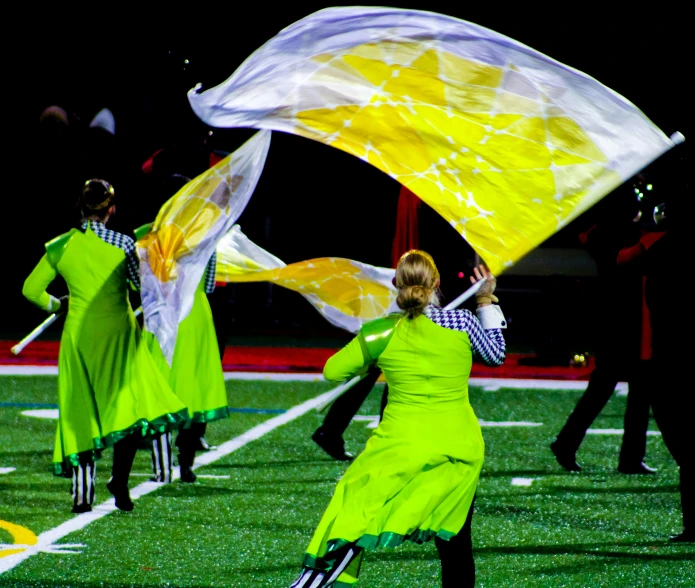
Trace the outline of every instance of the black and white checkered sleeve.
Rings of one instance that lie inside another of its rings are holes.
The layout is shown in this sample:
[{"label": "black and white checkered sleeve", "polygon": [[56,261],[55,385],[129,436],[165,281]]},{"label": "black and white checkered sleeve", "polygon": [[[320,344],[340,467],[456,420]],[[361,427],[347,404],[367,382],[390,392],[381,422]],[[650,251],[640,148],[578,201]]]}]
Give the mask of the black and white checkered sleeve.
[{"label": "black and white checkered sleeve", "polygon": [[210,258],[206,267],[205,276],[205,291],[208,295],[213,292],[215,288],[215,283],[217,256],[215,251]]},{"label": "black and white checkered sleeve", "polygon": [[506,358],[506,344],[501,328],[484,329],[479,319],[467,309],[454,309],[450,310],[437,308],[432,306],[427,308],[425,313],[434,323],[446,328],[468,333],[474,357],[489,366],[499,366],[503,364]]},{"label": "black and white checkered sleeve", "polygon": [[93,232],[105,242],[117,247],[124,251],[126,258],[126,268],[129,280],[136,289],[140,290],[139,258],[136,248],[135,241],[130,237],[121,233],[107,229],[103,223],[91,221],[90,226]]}]

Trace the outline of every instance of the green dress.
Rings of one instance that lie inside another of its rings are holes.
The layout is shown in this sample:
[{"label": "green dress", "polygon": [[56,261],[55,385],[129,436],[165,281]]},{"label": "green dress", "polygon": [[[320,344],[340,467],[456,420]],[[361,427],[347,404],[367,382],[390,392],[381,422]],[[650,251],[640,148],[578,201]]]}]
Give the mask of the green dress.
[{"label": "green dress", "polygon": [[[206,291],[206,284],[214,286],[215,258],[207,265],[206,271],[197,288],[191,310],[184,320],[179,324],[171,367],[167,362],[156,339],[152,333],[145,330],[144,334],[149,349],[162,373],[167,377],[171,387],[189,411],[189,418],[183,427],[189,427],[193,423],[205,423],[228,417],[228,403],[224,375],[212,313]],[[149,230],[151,223],[135,230],[136,239],[142,238]]]},{"label": "green dress", "polygon": [[[53,459],[55,475],[71,476],[72,467],[99,457],[101,450],[112,445],[130,433],[138,431],[144,436],[158,434],[178,427],[188,416],[186,406],[175,395],[157,367],[143,340],[129,301],[125,251],[106,242],[88,227],[83,231],[75,229],[46,244],[47,252],[25,282],[23,291],[27,299],[48,310],[46,288],[60,273],[69,288],[69,306],[61,338],[58,365],[59,418]],[[123,236],[107,230],[112,235]]]},{"label": "green dress", "polygon": [[[484,444],[480,426],[468,397],[468,380],[474,355],[468,332],[439,325],[425,315],[409,320],[397,314],[366,324],[350,343],[327,361],[323,376],[330,381],[343,381],[359,373],[374,362],[382,369],[389,388],[389,396],[382,420],[361,453],[349,467],[336,486],[333,496],[307,548],[304,565],[309,568],[326,569],[330,567],[330,553],[349,543],[356,543],[358,547],[397,546],[407,539],[420,544],[436,536],[448,540],[459,532],[464,524],[474,497],[484,458]],[[337,586],[353,585],[357,580],[362,552],[338,578]],[[478,336],[485,332],[478,322]]]}]

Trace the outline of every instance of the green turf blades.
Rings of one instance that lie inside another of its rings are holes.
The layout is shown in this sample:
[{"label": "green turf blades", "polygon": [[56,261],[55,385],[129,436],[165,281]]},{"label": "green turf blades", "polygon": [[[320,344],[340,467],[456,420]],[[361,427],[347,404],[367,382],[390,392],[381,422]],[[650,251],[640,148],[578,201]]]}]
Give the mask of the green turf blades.
[{"label": "green turf blades", "polygon": [[[588,435],[578,455],[586,471],[569,475],[555,463],[548,446],[578,399],[580,391],[502,389],[494,392],[472,387],[471,400],[478,417],[486,421],[525,421],[543,423],[540,427],[482,428],[487,450],[473,521],[473,540],[480,587],[639,586],[686,586],[695,574],[694,546],[667,544],[668,535],[681,529],[677,468],[657,435],[648,437],[648,463],[660,469],[656,476],[626,476],[615,473],[620,440],[616,435]],[[309,438],[324,416],[310,412],[215,462],[196,470],[196,474],[228,477],[202,478],[195,484],[171,483],[137,500],[134,513],[112,513],[58,542],[83,545],[76,554],[39,553],[0,577],[0,585],[27,588],[45,587],[200,586],[244,588],[254,586],[287,586],[298,576],[307,543],[346,464],[329,459]],[[0,467],[17,467],[14,472],[0,476],[0,518],[28,528],[37,535],[71,519],[68,480],[51,477],[50,466],[55,421],[25,417],[20,407],[0,409]],[[435,546],[430,542],[423,545],[404,544],[393,549],[381,548],[365,553],[359,585],[369,588],[438,586],[439,570]],[[286,410],[332,387],[326,383],[228,381],[230,407]],[[3,401],[55,403],[55,378],[5,377],[0,378],[0,397]],[[229,418],[210,424],[205,437],[217,446],[272,418],[273,414],[232,413]],[[621,428],[626,399],[615,395],[595,424],[596,428]],[[356,420],[345,433],[347,447],[358,452],[372,431]],[[111,451],[107,449],[97,467],[97,504],[109,498],[104,486],[110,471]],[[148,452],[138,452],[130,486],[146,481],[152,470]],[[363,415],[379,414],[380,385],[359,412]],[[531,486],[512,486],[513,478],[533,479]],[[0,544],[12,541],[8,533],[0,529]]]}]

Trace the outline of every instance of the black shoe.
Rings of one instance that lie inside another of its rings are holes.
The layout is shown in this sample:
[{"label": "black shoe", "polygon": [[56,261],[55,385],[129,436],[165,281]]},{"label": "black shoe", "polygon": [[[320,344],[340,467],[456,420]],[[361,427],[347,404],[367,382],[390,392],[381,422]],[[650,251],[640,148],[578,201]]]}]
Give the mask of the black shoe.
[{"label": "black shoe", "polygon": [[657,472],[657,469],[647,466],[643,461],[638,464],[631,465],[619,464],[617,469],[619,473],[628,474],[653,474]]},{"label": "black shoe", "polygon": [[80,513],[91,512],[93,507],[89,504],[82,504],[80,505],[73,505],[71,512],[74,513]]},{"label": "black shoe", "polygon": [[670,542],[688,542],[690,543],[695,542],[695,529],[689,528],[684,530],[681,534],[672,536],[669,539]]},{"label": "black shoe", "polygon": [[345,451],[343,437],[332,437],[328,435],[319,427],[312,436],[312,440],[328,454],[335,459],[341,461],[350,461],[354,459],[353,455]]},{"label": "black shoe", "polygon": [[551,443],[550,448],[559,463],[565,470],[574,472],[581,471],[581,466],[576,461],[576,450],[570,450],[563,447],[557,440]]},{"label": "black shoe", "polygon": [[180,466],[180,478],[182,482],[188,483],[192,483],[196,482],[197,478],[196,474],[194,472],[190,466]]},{"label": "black shoe", "polygon": [[130,497],[127,486],[118,488],[114,483],[112,479],[106,486],[110,493],[114,496],[115,502],[115,506],[120,510],[128,512],[134,510],[134,504]]}]

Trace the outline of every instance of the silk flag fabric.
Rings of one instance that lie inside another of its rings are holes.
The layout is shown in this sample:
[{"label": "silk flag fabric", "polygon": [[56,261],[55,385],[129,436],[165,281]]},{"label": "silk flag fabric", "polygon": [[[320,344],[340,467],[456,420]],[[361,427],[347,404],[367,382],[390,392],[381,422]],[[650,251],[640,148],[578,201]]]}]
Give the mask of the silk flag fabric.
[{"label": "silk flag fabric", "polygon": [[201,92],[198,86],[187,93],[196,116],[212,127],[250,127],[278,130],[310,138],[351,153],[395,178],[444,217],[497,275],[674,145],[635,105],[591,77],[495,31],[459,19],[432,12],[391,8],[354,6],[322,9],[287,27],[255,51],[224,83]]},{"label": "silk flag fabric", "polygon": [[271,136],[271,131],[260,131],[238,149],[189,182],[162,206],[149,233],[136,243],[140,261],[141,292],[145,329],[155,335],[169,364],[172,358],[179,324],[190,312],[194,295],[210,258],[216,250],[219,240],[229,231],[243,211],[255,188],[265,163]]},{"label": "silk flag fabric", "polygon": [[355,333],[366,322],[398,310],[396,303],[397,292],[392,283],[396,271],[392,269],[378,267],[348,259],[329,257],[313,259],[287,265],[279,259],[254,243],[235,225],[219,243],[217,249],[217,267],[216,280],[220,282],[269,282],[297,292],[310,302],[322,316],[333,325]]}]

